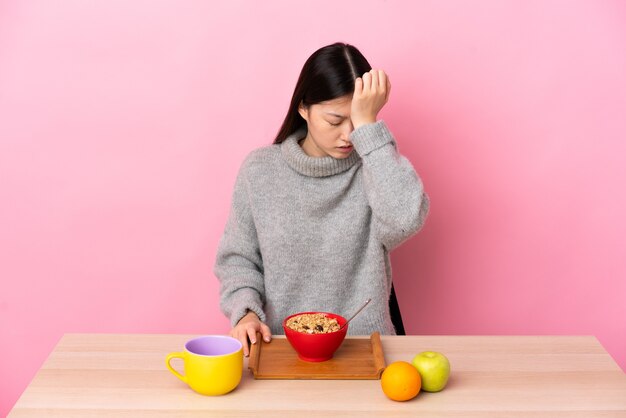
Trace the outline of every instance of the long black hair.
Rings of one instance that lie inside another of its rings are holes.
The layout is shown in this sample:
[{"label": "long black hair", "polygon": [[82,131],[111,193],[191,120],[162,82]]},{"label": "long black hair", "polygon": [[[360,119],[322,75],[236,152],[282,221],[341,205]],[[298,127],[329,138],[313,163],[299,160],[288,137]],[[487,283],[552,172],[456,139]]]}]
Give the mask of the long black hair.
[{"label": "long black hair", "polygon": [[290,135],[306,124],[306,122],[297,111],[301,102],[306,106],[330,100],[353,93],[356,79],[372,69],[366,59],[356,47],[345,43],[338,42],[318,49],[308,58],[303,67],[296,85],[288,111],[283,123],[273,143],[280,144]]}]

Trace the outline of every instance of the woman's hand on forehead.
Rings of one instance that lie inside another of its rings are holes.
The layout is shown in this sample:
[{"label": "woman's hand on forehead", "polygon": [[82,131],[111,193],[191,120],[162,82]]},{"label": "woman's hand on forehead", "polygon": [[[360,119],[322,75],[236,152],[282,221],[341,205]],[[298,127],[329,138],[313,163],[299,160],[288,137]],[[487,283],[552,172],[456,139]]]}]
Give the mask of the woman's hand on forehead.
[{"label": "woman's hand on forehead", "polygon": [[377,115],[387,102],[390,94],[391,86],[389,78],[383,70],[377,70],[373,69],[355,80],[355,90],[353,96],[351,107],[351,118],[354,129],[365,124],[376,122]]}]

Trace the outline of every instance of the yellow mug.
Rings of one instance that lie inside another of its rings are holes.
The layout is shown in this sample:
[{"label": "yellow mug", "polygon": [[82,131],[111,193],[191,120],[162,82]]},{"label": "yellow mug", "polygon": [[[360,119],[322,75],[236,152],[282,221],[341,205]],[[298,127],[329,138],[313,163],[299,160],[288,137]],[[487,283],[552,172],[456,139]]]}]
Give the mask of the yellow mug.
[{"label": "yellow mug", "polygon": [[[166,363],[169,370],[196,392],[205,395],[223,395],[235,389],[241,380],[243,368],[243,348],[240,341],[229,336],[209,335],[192,339],[185,344],[185,351],[167,354]],[[184,375],[175,370],[170,363],[173,358],[182,358],[184,363]]]}]

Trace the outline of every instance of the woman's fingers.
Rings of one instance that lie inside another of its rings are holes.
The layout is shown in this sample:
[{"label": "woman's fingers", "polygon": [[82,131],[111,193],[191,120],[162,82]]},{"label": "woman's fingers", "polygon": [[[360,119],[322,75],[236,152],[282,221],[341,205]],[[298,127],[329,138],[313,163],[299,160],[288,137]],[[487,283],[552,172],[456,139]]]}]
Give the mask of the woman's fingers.
[{"label": "woman's fingers", "polygon": [[372,70],[370,71],[371,77],[371,85],[370,90],[371,88],[372,93],[376,93],[378,91],[379,87],[379,74],[377,70]]},{"label": "woman's fingers", "polygon": [[248,336],[244,328],[240,328],[238,329],[234,329],[232,333],[231,331],[231,336],[232,336],[240,341],[243,347],[243,353],[245,357],[248,357],[249,355]]},{"label": "woman's fingers", "polygon": [[360,77],[358,77],[355,81],[355,90],[354,94],[357,96],[358,96],[362,93],[363,89],[363,79]]},{"label": "woman's fingers", "polygon": [[265,324],[263,323],[261,323],[261,331],[264,341],[269,342],[270,342],[272,336],[270,328]]},{"label": "woman's fingers", "polygon": [[250,353],[250,347],[247,340],[249,340],[251,344],[257,344],[257,332],[260,332],[264,340],[267,342],[271,341],[272,334],[270,329],[267,325],[260,321],[255,314],[246,314],[230,332],[229,335],[237,339],[242,343],[244,356],[248,357]]},{"label": "woman's fingers", "polygon": [[378,82],[379,80],[378,86],[380,94],[384,97],[386,102],[387,97],[388,83],[388,78],[386,74],[383,70],[378,70],[379,75]]},{"label": "woman's fingers", "polygon": [[386,83],[387,79],[385,72],[382,70],[377,70],[378,76],[378,86],[382,92],[383,91],[384,91],[386,87]]},{"label": "woman's fingers", "polygon": [[256,344],[256,334],[257,330],[256,327],[252,326],[248,326],[246,327],[247,335],[251,343],[252,344]]},{"label": "woman's fingers", "polygon": [[369,91],[371,88],[372,81],[372,77],[371,72],[368,72],[364,74],[362,78],[363,82],[363,92],[369,92]]},{"label": "woman's fingers", "polygon": [[357,81],[355,81],[355,93],[361,94],[361,92],[383,95],[386,99],[388,96],[388,92],[390,88],[390,83],[387,74],[382,70],[376,70],[372,69],[372,70],[364,74],[362,78],[362,85],[359,85]]}]

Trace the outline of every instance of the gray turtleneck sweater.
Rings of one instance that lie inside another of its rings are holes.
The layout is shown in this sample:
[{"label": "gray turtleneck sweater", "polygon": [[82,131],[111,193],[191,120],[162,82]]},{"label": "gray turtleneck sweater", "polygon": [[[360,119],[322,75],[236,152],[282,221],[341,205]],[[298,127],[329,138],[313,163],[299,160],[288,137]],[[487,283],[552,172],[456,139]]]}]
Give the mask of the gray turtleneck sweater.
[{"label": "gray turtleneck sweater", "polygon": [[421,181],[409,161],[398,153],[396,142],[383,120],[357,128],[349,136],[355,149],[347,158],[311,157],[304,153],[298,141],[306,136],[306,127],[288,137],[282,144],[263,147],[252,152],[245,160],[236,179],[230,216],[219,244],[214,271],[220,282],[220,307],[234,326],[248,311],[253,311],[270,327],[273,334],[283,334],[282,321],[286,316],[303,311],[323,311],[349,316],[369,297],[373,301],[349,324],[349,335],[368,335],[375,331],[385,334],[395,334],[388,307],[392,279],[389,252],[420,229],[428,212],[429,202]]}]

